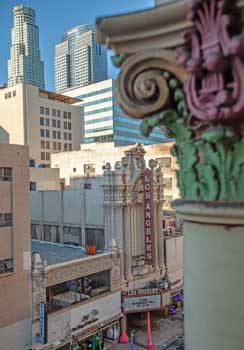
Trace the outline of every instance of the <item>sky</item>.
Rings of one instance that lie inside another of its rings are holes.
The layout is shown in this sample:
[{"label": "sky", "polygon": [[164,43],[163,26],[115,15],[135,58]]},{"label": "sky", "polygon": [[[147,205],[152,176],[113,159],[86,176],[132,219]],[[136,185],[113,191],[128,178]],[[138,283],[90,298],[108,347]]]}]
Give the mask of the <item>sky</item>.
[{"label": "sky", "polygon": [[[11,36],[11,29],[13,26],[13,17],[12,10],[14,6],[22,4],[30,6],[35,9],[37,25],[39,26],[40,40],[41,57],[44,62],[45,74],[45,86],[47,90],[54,90],[54,53],[55,45],[61,41],[61,37],[64,32],[70,28],[85,23],[93,23],[97,17],[108,16],[136,11],[154,7],[154,0],[27,0],[23,1],[9,0],[0,0],[0,85],[7,82],[7,62],[10,56]],[[116,78],[118,71],[112,66],[110,58],[108,58],[109,78]],[[113,52],[109,52],[110,57]]]}]

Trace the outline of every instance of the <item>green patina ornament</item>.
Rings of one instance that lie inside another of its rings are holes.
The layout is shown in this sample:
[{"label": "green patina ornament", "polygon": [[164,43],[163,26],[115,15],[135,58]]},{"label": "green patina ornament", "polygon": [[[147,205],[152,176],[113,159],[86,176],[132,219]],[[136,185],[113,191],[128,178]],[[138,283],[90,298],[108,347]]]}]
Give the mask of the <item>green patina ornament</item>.
[{"label": "green patina ornament", "polygon": [[120,68],[122,64],[128,56],[128,54],[119,54],[121,55],[116,55],[111,58],[112,61],[115,67]]}]

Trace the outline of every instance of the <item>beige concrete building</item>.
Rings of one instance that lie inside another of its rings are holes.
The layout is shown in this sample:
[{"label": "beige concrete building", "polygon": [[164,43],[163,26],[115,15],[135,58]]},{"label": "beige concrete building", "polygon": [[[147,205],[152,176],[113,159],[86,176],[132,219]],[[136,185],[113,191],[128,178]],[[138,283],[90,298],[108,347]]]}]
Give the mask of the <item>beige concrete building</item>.
[{"label": "beige concrete building", "polygon": [[4,350],[6,349],[17,350],[29,350],[31,347],[31,275],[30,244],[30,227],[29,204],[29,154],[28,147],[14,145],[0,144],[0,246],[0,348]]},{"label": "beige concrete building", "polygon": [[42,191],[47,190],[45,191],[58,190],[60,189],[60,180],[59,169],[55,168],[44,168],[30,167],[30,188],[31,190]]},{"label": "beige concrete building", "polygon": [[37,87],[25,84],[18,84],[18,85],[0,90],[0,125],[8,132],[10,143],[22,145],[28,145],[30,150],[30,157],[34,162],[36,167],[41,166],[50,166],[50,154],[54,152],[77,150],[80,148],[80,144],[83,140],[83,111],[82,107],[72,105],[80,100],[43,90]]},{"label": "beige concrete building", "polygon": [[[111,143],[100,143],[82,144],[79,151],[53,154],[51,157],[51,167],[60,169],[60,177],[65,179],[66,186],[68,186],[76,180],[74,179],[85,178],[91,178],[95,176],[102,176],[107,162],[114,164],[122,158],[127,150],[131,149],[132,146],[120,147],[115,147],[115,143],[109,142]],[[164,188],[164,209],[171,209],[171,202],[175,199],[179,198],[179,192],[177,184],[177,180],[176,171],[178,166],[175,159],[171,154],[170,150],[173,144],[174,143],[162,143],[164,144],[159,144],[144,146],[143,147],[145,151],[145,160],[147,163],[150,159],[154,159],[157,161],[157,165],[161,167],[164,178],[165,187]]]}]

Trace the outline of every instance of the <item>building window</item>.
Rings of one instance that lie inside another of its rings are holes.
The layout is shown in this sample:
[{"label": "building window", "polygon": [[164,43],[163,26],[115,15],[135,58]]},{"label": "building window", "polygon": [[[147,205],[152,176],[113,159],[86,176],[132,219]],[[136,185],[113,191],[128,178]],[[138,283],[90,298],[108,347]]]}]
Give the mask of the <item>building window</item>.
[{"label": "building window", "polygon": [[52,122],[52,127],[55,127],[55,129],[57,124],[55,119],[53,119]]},{"label": "building window", "polygon": [[58,150],[61,151],[62,149],[61,143],[59,141],[58,146]]},{"label": "building window", "polygon": [[64,126],[65,131],[67,128],[67,122],[63,122],[65,123],[63,124]]},{"label": "building window", "polygon": [[48,130],[46,130],[46,137],[49,138],[50,136],[50,131]]},{"label": "building window", "polygon": [[69,151],[72,151],[72,144],[69,144],[68,147],[69,147]]},{"label": "building window", "polygon": [[0,260],[0,274],[6,273],[10,273],[14,271],[13,259],[12,258],[10,259]]},{"label": "building window", "polygon": [[61,132],[59,131],[57,131],[57,139],[61,139]]},{"label": "building window", "polygon": [[172,178],[171,177],[169,178],[164,178],[164,180],[165,190],[170,191],[172,190]]},{"label": "building window", "polygon": [[42,125],[43,127],[44,123],[44,118],[42,117],[40,117],[40,125]]},{"label": "building window", "polygon": [[46,160],[49,161],[50,161],[50,153],[47,152],[46,155]]},{"label": "building window", "polygon": [[73,173],[76,173],[76,168],[73,168]]},{"label": "building window", "polygon": [[85,176],[89,177],[94,176],[95,176],[95,164],[93,163],[91,164],[84,164],[84,172]]},{"label": "building window", "polygon": [[46,149],[50,149],[50,141],[46,141]]},{"label": "building window", "polygon": [[[47,286],[46,293],[46,300],[48,307],[49,313],[57,311],[71,306],[77,303],[85,302],[89,299],[108,292],[110,289],[110,271],[105,271],[68,281],[48,287]],[[68,301],[64,297],[69,295]]]},{"label": "building window", "polygon": [[8,98],[11,98],[11,92],[8,93]]},{"label": "building window", "polygon": [[49,108],[45,108],[45,115],[49,115]]},{"label": "building window", "polygon": [[55,140],[57,135],[56,131],[52,131],[52,136]]},{"label": "building window", "polygon": [[167,169],[171,168],[171,157],[165,157],[161,158],[157,158],[157,165],[161,167],[162,169],[166,169],[167,167]]},{"label": "building window", "polygon": [[41,160],[45,160],[45,152],[41,152]]},{"label": "building window", "polygon": [[63,112],[63,116],[66,120],[67,118],[67,112]]},{"label": "building window", "polygon": [[56,150],[57,148],[57,146],[56,142],[53,142],[53,150]]},{"label": "building window", "polygon": [[60,120],[57,120],[57,128],[61,128],[61,125]]},{"label": "building window", "polygon": [[13,97],[17,96],[16,95],[16,90],[14,90],[13,93]]},{"label": "building window", "polygon": [[61,115],[61,114],[60,110],[57,110],[57,117],[60,117]]},{"label": "building window", "polygon": [[56,114],[56,110],[54,109],[52,109],[52,116],[54,116],[55,118]]},{"label": "building window", "polygon": [[102,252],[105,248],[105,238],[104,229],[97,229],[91,228],[87,228],[85,229],[86,237],[86,244],[95,246],[97,250],[102,250]]},{"label": "building window", "polygon": [[31,167],[35,167],[35,160],[34,159],[30,159],[29,162],[29,166]]},{"label": "building window", "polygon": [[45,141],[41,140],[41,149],[44,149],[45,147]]},{"label": "building window", "polygon": [[12,226],[12,213],[0,213],[0,227]]},{"label": "building window", "polygon": [[71,142],[72,138],[72,134],[70,133],[68,133],[68,140],[70,140]]},{"label": "building window", "polygon": [[31,181],[30,184],[30,191],[36,191],[36,182]]},{"label": "building window", "polygon": [[44,124],[47,126],[49,126],[49,119],[47,117],[45,120],[46,123]]},{"label": "building window", "polygon": [[41,129],[40,130],[40,135],[41,137],[45,137],[45,130]]},{"label": "building window", "polygon": [[71,130],[72,129],[71,124],[71,122],[69,122],[68,125],[68,129]]},{"label": "building window", "polygon": [[164,206],[163,204],[164,208],[166,208],[171,209],[172,201],[173,201],[173,197],[171,196],[164,196]]},{"label": "building window", "polygon": [[64,132],[64,140],[67,140],[67,132]]},{"label": "building window", "polygon": [[71,119],[71,112],[68,112],[68,119]]},{"label": "building window", "polygon": [[8,99],[8,93],[5,93],[5,99]]},{"label": "building window", "polygon": [[11,181],[12,179],[12,169],[10,168],[0,167],[0,181]]},{"label": "building window", "polygon": [[64,151],[67,151],[68,149],[68,144],[66,143],[64,143]]},{"label": "building window", "polygon": [[44,112],[44,107],[42,105],[40,108],[40,114],[42,114],[43,116]]}]

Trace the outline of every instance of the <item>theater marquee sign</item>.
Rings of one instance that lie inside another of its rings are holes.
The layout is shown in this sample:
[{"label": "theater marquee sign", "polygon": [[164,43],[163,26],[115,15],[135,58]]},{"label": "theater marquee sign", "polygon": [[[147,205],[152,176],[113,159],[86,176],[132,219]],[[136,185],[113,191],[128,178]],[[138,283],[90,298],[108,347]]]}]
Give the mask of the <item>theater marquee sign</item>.
[{"label": "theater marquee sign", "polygon": [[153,220],[152,215],[153,211],[152,209],[153,197],[152,199],[153,193],[153,175],[151,170],[147,169],[146,169],[144,173],[144,200],[145,210],[144,214],[145,226],[145,230],[146,258],[148,264],[152,265],[152,226]]},{"label": "theater marquee sign", "polygon": [[171,290],[166,291],[156,288],[154,289],[141,289],[124,292],[122,294],[122,309],[124,314],[132,313],[143,312],[162,309],[165,306],[171,303]]}]

